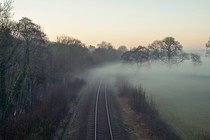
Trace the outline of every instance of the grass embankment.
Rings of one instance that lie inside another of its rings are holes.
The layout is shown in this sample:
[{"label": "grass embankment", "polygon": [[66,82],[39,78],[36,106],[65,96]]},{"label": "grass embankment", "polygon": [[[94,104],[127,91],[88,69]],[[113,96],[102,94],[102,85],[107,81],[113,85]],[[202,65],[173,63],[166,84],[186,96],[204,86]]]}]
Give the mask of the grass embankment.
[{"label": "grass embankment", "polygon": [[5,140],[12,140],[10,139],[19,140],[32,140],[43,139],[41,140],[51,139],[54,137],[54,133],[56,132],[60,125],[62,121],[66,118],[66,115],[70,115],[67,117],[71,117],[69,111],[72,107],[72,105],[79,91],[84,84],[84,81],[79,79],[74,79],[69,82],[64,84],[64,83],[59,84],[48,87],[44,90],[39,92],[44,92],[44,94],[40,93],[41,97],[37,97],[37,99],[36,104],[34,104],[32,109],[28,110],[24,110],[14,115],[16,115],[15,119],[10,121],[6,128]]},{"label": "grass embankment", "polygon": [[131,135],[131,139],[135,139],[142,140],[140,139],[148,140],[152,139],[153,140],[177,140],[181,139],[180,137],[175,134],[172,130],[170,126],[169,126],[163,121],[161,119],[156,108],[152,101],[147,98],[144,91],[140,85],[137,89],[128,84],[130,83],[124,82],[122,80],[117,84],[120,101],[120,102],[123,108],[125,120],[129,127],[129,131]]}]

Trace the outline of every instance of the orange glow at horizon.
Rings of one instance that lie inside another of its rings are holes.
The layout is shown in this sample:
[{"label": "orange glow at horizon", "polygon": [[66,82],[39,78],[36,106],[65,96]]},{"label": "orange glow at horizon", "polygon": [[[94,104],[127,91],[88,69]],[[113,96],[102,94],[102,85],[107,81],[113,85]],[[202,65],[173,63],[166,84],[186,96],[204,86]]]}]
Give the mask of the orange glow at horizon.
[{"label": "orange glow at horizon", "polygon": [[14,0],[14,19],[17,21],[23,17],[27,17],[31,19],[36,23],[41,25],[51,41],[56,41],[56,37],[64,34],[78,39],[87,45],[93,45],[95,46],[103,41],[110,42],[116,48],[121,45],[125,45],[129,48],[136,47],[140,45],[146,46],[156,40],[161,40],[166,37],[171,36],[181,43],[185,49],[204,49],[210,35],[210,20],[209,16],[210,10],[209,6],[210,2],[209,0],[200,0],[202,1],[194,0],[170,0],[172,1],[164,0],[133,0],[132,2],[128,0],[109,0],[105,1],[97,0],[93,0],[88,2],[85,0],[79,0],[75,1],[71,0],[57,0],[53,1],[47,0]]}]

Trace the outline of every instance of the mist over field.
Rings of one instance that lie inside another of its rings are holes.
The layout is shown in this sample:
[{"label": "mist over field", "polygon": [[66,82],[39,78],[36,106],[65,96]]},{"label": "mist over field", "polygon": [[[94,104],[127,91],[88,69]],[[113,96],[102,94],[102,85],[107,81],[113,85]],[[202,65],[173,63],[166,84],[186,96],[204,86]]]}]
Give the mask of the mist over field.
[{"label": "mist over field", "polygon": [[162,62],[160,62],[148,65],[126,64],[119,63],[113,64],[108,65],[93,69],[90,71],[89,76],[90,79],[95,80],[101,78],[109,84],[114,85],[116,79],[120,77],[127,80],[136,87],[137,87],[141,84],[144,89],[146,90],[146,94],[153,99],[156,105],[161,116],[175,131],[179,135],[184,139],[192,138],[198,133],[210,133],[210,101],[210,85],[209,87],[210,79],[210,57],[205,57],[203,52],[201,51],[200,55],[201,55],[202,64],[194,65],[191,61],[187,61],[183,63],[175,65],[169,66]]}]

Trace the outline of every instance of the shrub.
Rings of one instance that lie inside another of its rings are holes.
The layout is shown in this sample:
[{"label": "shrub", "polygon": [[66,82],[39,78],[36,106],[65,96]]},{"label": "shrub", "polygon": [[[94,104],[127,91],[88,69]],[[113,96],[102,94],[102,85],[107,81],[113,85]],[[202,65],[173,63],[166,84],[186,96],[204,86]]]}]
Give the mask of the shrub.
[{"label": "shrub", "polygon": [[149,129],[150,134],[152,139],[159,140],[177,140],[181,139],[180,137],[175,134],[172,130],[160,117],[154,103],[153,103],[152,99],[148,100],[150,99],[146,96],[146,91],[143,89],[141,85],[137,88],[135,88],[128,83],[128,82],[120,80],[122,81],[118,82],[118,89],[121,97],[127,98],[129,103],[134,111],[143,118]]},{"label": "shrub", "polygon": [[58,126],[60,122],[64,117],[68,111],[69,103],[73,101],[74,100],[79,89],[84,85],[84,81],[80,79],[76,78],[64,84],[59,84],[50,86],[45,89],[46,90],[39,91],[40,93],[35,95],[39,95],[36,100],[32,108],[28,108],[27,110],[18,111],[18,114],[14,114],[16,115],[9,123],[6,128],[5,140],[15,139],[16,140],[33,139],[31,140],[41,139],[45,140],[46,139],[51,139]]}]

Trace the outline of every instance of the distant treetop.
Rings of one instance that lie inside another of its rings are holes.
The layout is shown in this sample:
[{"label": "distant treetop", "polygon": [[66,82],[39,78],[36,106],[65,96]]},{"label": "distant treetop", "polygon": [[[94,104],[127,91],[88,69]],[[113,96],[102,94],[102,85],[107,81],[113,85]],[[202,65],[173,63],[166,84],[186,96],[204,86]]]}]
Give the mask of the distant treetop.
[{"label": "distant treetop", "polygon": [[183,52],[183,46],[177,41],[172,37],[167,37],[162,40],[157,40],[155,41],[147,47],[140,46],[129,51],[123,53],[123,54],[121,57],[121,59],[125,62],[132,63],[136,63],[141,64],[147,62],[152,62],[158,60],[162,61],[169,64],[177,64],[182,62],[185,60],[191,59],[193,62],[194,63],[201,63],[200,56],[199,56],[195,54],[188,54]]},{"label": "distant treetop", "polygon": [[210,36],[209,39],[208,43],[206,43],[206,47],[207,49],[210,48]]}]

